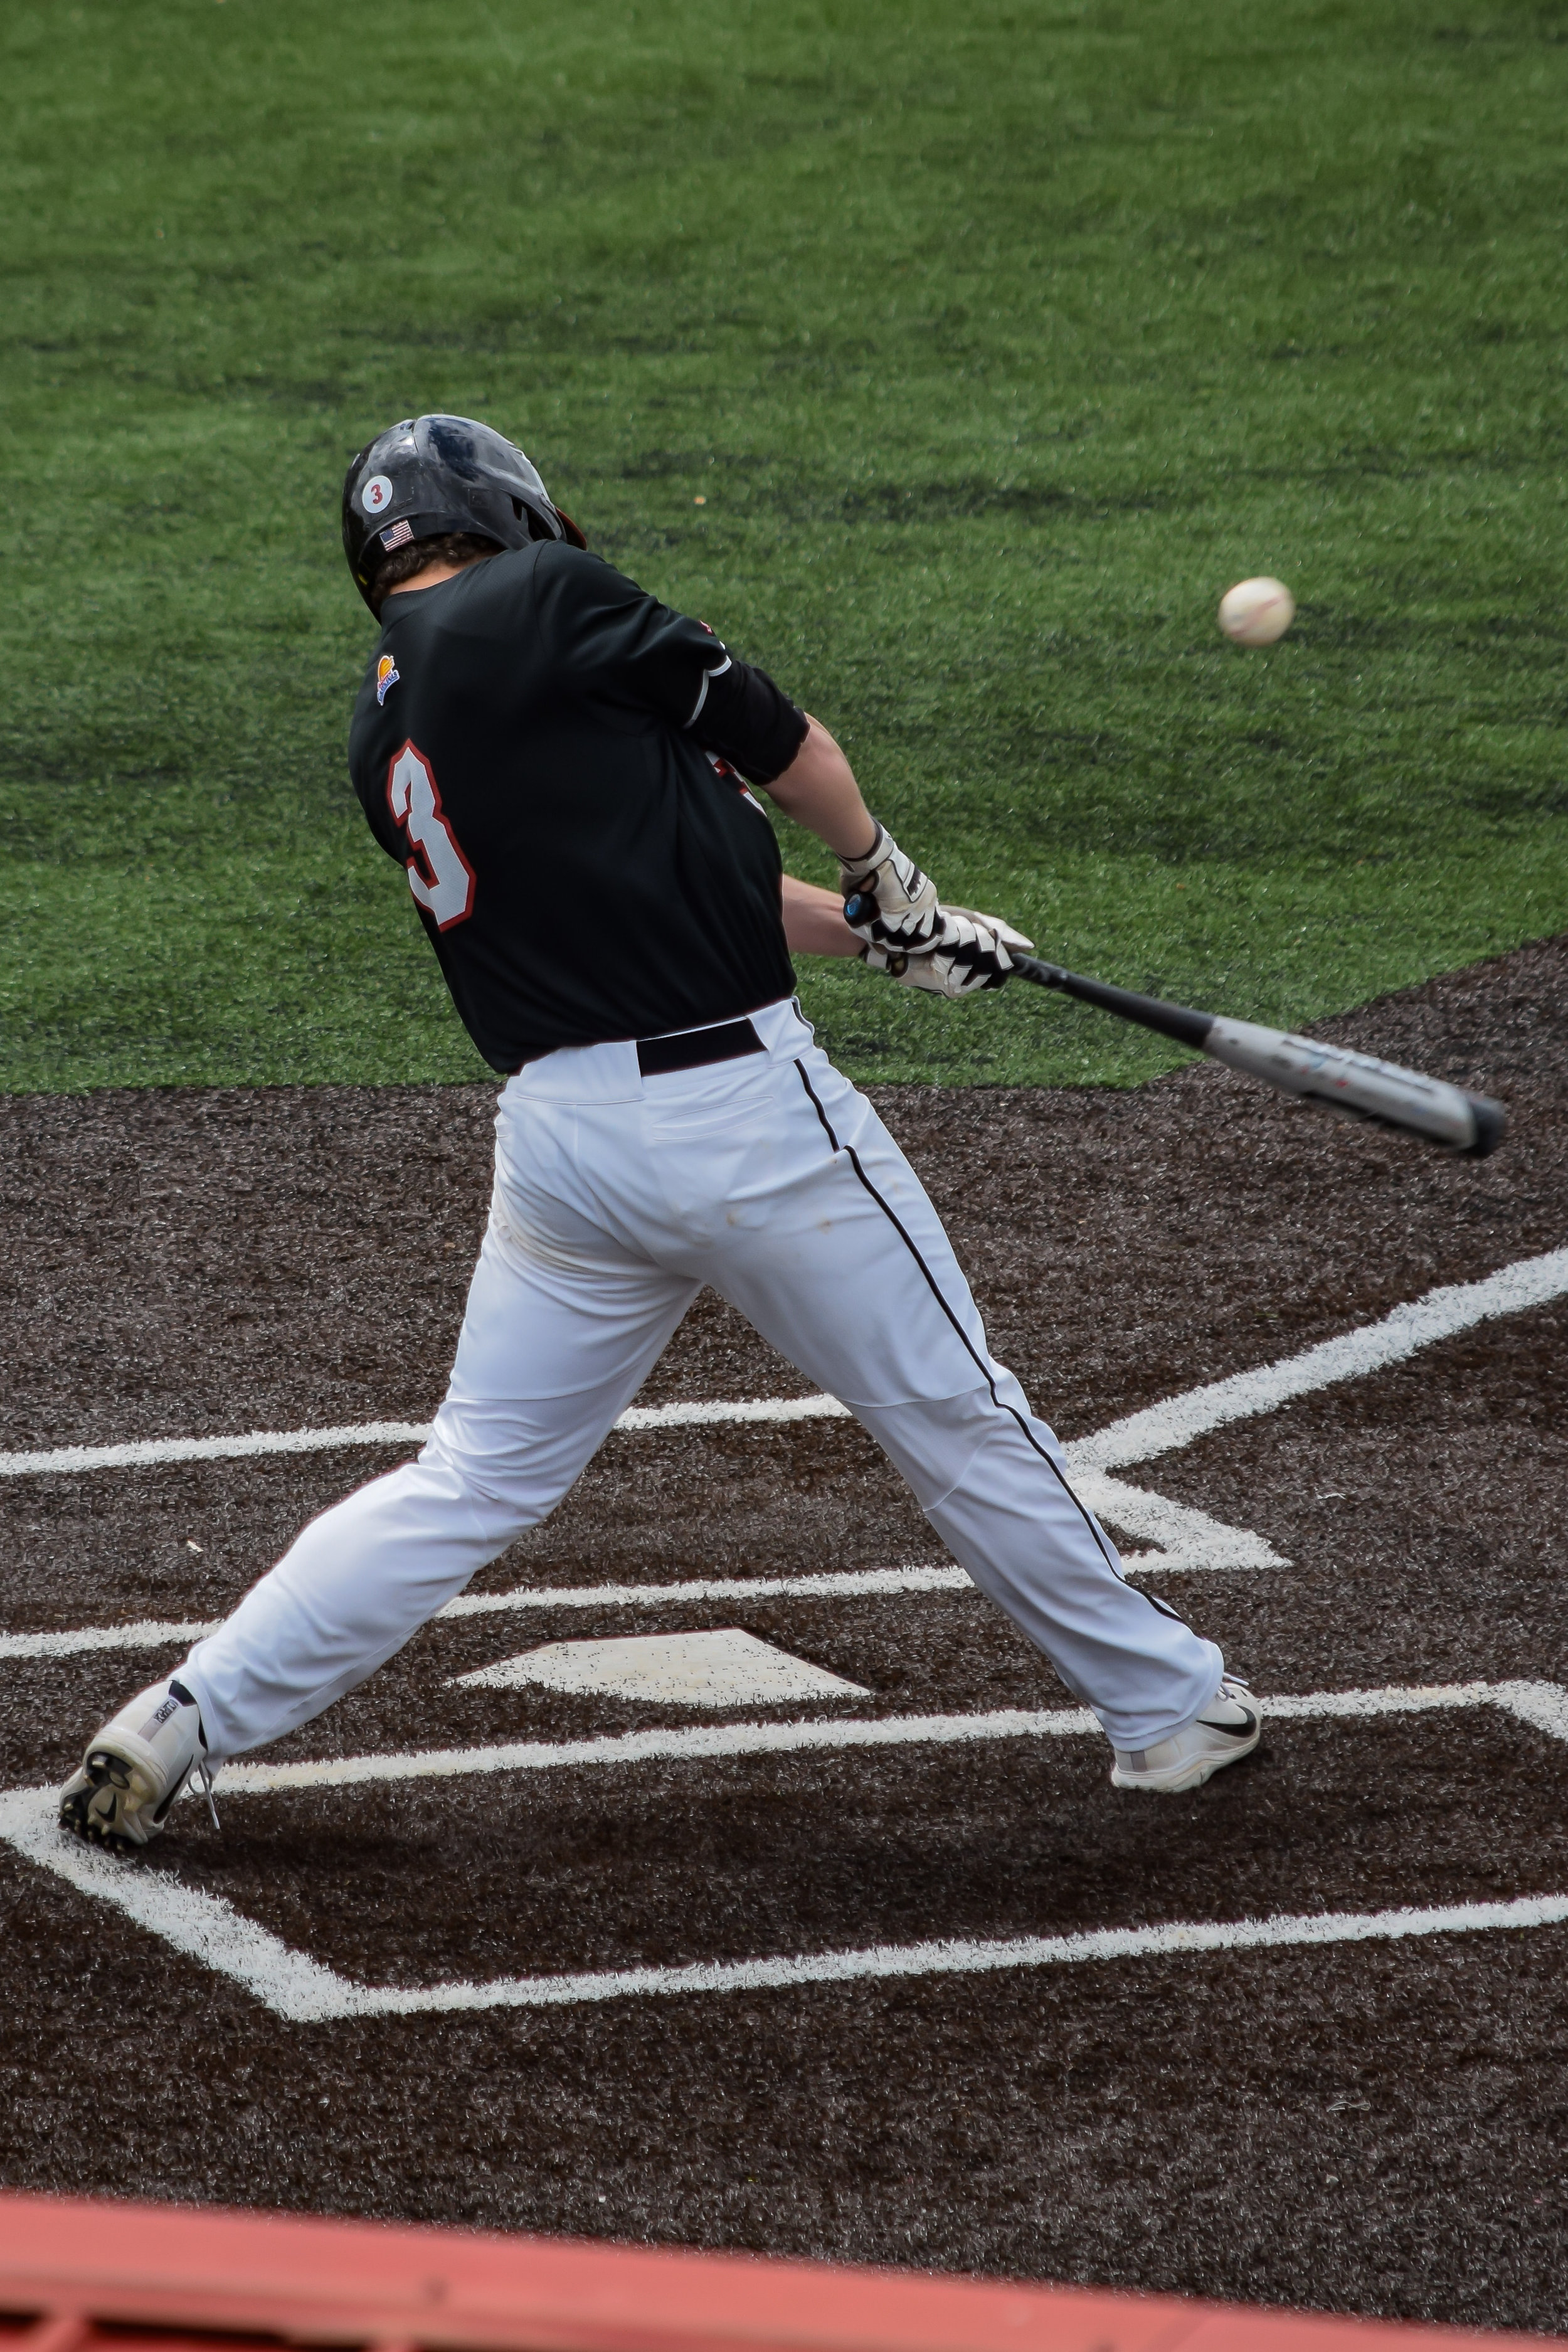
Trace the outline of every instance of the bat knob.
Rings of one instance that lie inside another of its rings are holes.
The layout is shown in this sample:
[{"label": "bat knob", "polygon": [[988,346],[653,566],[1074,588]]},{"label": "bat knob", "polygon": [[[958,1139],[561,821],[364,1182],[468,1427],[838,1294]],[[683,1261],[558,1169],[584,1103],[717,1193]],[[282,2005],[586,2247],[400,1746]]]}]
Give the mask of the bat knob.
[{"label": "bat knob", "polygon": [[846,899],[844,911],[846,922],[852,927],[876,913],[877,901],[868,894],[857,891]]}]

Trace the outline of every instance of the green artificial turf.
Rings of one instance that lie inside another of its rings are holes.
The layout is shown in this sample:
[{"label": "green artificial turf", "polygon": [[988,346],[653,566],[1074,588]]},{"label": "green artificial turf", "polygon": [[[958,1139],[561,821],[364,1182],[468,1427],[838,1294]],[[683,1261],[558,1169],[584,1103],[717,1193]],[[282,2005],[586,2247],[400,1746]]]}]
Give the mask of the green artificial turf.
[{"label": "green artificial turf", "polygon": [[[1563,521],[1568,8],[1562,0],[380,0],[326,7],[299,0],[51,0],[0,17],[7,643],[0,714],[6,870],[0,945],[0,1086],[25,1089],[138,1082],[448,1078],[474,1070],[396,868],[370,844],[342,769],[346,714],[370,631],[337,551],[336,499],[349,450],[396,415],[441,406],[488,416],[521,439],[599,547],[765,664],[842,736],[873,802],[952,898],[1005,910],[1078,969],[1262,1020],[1305,1020],[1568,922]],[[847,967],[808,966],[803,993],[847,1068],[867,1077],[1129,1081],[1173,1058],[1159,1042],[1024,988],[954,1008]],[[1272,653],[1243,655],[1217,637],[1213,608],[1230,580],[1267,570],[1292,583],[1301,617]],[[791,861],[828,879],[825,854],[796,835]]]}]

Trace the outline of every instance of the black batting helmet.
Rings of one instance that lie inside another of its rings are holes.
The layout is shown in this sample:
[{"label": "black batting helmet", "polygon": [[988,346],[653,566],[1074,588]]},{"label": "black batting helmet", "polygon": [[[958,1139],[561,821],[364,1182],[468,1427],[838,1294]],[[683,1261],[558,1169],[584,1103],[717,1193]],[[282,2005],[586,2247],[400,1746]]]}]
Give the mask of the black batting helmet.
[{"label": "black batting helmet", "polygon": [[344,482],[342,534],[349,565],[362,595],[371,604],[376,572],[387,553],[420,540],[452,533],[485,535],[509,550],[542,537],[586,545],[580,530],[551,501],[539,474],[523,452],[492,427],[468,418],[437,414],[401,422],[381,433],[352,459]]}]

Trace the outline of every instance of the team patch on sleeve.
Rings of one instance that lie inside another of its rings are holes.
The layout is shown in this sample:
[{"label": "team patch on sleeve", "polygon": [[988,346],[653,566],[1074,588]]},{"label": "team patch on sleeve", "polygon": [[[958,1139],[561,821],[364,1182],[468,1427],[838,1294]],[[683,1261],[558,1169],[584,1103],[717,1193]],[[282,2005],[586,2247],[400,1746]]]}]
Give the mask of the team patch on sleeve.
[{"label": "team patch on sleeve", "polygon": [[383,655],[378,661],[376,681],[376,698],[378,704],[384,706],[386,697],[392,687],[399,681],[400,674],[390,655]]}]

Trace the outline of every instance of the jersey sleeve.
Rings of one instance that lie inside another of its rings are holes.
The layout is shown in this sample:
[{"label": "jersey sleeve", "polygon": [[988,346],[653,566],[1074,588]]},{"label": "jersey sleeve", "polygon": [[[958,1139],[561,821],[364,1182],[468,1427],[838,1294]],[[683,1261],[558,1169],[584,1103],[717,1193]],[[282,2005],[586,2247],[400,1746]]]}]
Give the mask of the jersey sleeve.
[{"label": "jersey sleeve", "polygon": [[704,624],[668,607],[598,557],[565,546],[542,550],[535,574],[540,617],[562,679],[586,696],[650,713],[725,759],[752,781],[766,784],[790,764],[806,733],[806,719],[765,673],[736,659]]},{"label": "jersey sleeve", "polygon": [[690,730],[704,749],[719,754],[752,782],[770,784],[792,763],[809,730],[806,716],[760,667],[728,658],[721,668],[710,672]]}]

